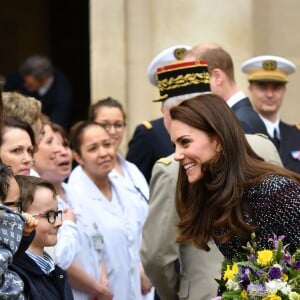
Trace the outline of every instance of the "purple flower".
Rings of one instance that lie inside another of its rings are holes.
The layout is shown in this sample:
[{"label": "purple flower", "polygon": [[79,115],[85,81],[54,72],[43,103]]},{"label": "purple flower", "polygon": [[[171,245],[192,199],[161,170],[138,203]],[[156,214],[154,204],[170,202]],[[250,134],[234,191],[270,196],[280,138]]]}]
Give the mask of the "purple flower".
[{"label": "purple flower", "polygon": [[241,267],[241,275],[240,273],[239,278],[244,289],[246,289],[248,285],[250,282],[249,278],[250,270],[248,267]]},{"label": "purple flower", "polygon": [[273,234],[273,238],[269,238],[268,241],[272,241],[273,243],[274,248],[277,249],[278,247],[278,242],[283,240],[285,237],[284,235],[280,235],[277,239],[277,235],[275,234]]},{"label": "purple flower", "polygon": [[263,286],[264,285],[258,284],[250,283],[248,287],[247,288],[247,292],[249,296],[258,297],[258,296],[263,297],[265,294],[265,290]]},{"label": "purple flower", "polygon": [[248,259],[248,261],[252,262],[253,264],[256,260],[256,259],[254,255],[252,254],[251,254]]},{"label": "purple flower", "polygon": [[296,269],[300,269],[300,260],[297,260],[294,267]]},{"label": "purple flower", "polygon": [[285,253],[283,257],[282,256],[282,261],[287,264],[290,265],[291,265],[292,261],[291,263],[291,255],[289,253]]},{"label": "purple flower", "polygon": [[274,267],[272,268],[271,268],[268,274],[269,278],[272,279],[280,279],[281,277],[281,271],[278,267]]},{"label": "purple flower", "polygon": [[264,275],[265,275],[265,271],[262,269],[258,269],[254,274],[259,278]]}]

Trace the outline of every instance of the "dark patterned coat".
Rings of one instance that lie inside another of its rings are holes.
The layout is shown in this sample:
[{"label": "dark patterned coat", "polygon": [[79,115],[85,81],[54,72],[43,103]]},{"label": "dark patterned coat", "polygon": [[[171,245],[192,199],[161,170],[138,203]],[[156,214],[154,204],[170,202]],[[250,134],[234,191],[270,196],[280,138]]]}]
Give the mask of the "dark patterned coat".
[{"label": "dark patterned coat", "polygon": [[[284,244],[289,244],[290,251],[293,252],[300,247],[300,186],[292,180],[279,175],[270,175],[258,186],[249,189],[245,194],[244,202],[246,201],[250,209],[250,214],[244,213],[244,221],[252,224],[256,227],[255,231],[258,250],[263,248],[272,249],[272,245],[269,240],[275,233],[277,236],[284,235]],[[236,257],[240,257],[243,251],[242,246],[246,246],[247,241],[243,240],[237,235],[233,240],[227,243],[217,245],[225,257],[230,260]]]}]

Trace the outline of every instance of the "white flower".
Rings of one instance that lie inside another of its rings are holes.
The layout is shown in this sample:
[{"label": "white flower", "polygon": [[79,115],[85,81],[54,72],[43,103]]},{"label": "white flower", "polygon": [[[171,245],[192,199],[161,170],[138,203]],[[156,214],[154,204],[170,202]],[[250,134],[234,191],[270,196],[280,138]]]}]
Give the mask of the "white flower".
[{"label": "white flower", "polygon": [[287,295],[291,292],[291,288],[287,283],[282,280],[278,279],[276,279],[268,282],[266,282],[266,291],[271,294],[275,294],[278,292],[276,291],[280,291],[284,294]]},{"label": "white flower", "polygon": [[300,295],[299,294],[295,292],[291,292],[290,294],[289,292],[289,299],[292,300],[300,300]]},{"label": "white flower", "polygon": [[228,281],[226,283],[226,288],[229,290],[236,291],[240,290],[240,288],[239,283],[230,279],[228,279]]},{"label": "white flower", "polygon": [[275,267],[280,269],[281,270],[282,270],[282,266],[279,264],[275,264],[274,263],[273,268]]}]

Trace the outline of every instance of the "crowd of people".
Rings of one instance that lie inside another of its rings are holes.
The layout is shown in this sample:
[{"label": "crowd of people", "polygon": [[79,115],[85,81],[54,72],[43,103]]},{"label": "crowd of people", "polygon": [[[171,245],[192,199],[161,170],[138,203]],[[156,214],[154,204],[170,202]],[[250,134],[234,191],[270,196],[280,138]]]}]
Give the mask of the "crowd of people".
[{"label": "crowd of people", "polygon": [[154,57],[147,70],[150,83],[158,88],[159,98],[153,101],[161,104],[162,117],[152,121],[145,121],[135,129],[126,157],[119,150],[126,127],[126,114],[120,102],[109,96],[90,105],[88,119],[75,123],[69,131],[68,119],[63,120],[63,109],[59,112],[60,119],[47,112],[52,105],[51,94],[46,98],[35,98],[33,92],[44,95],[52,89],[57,73],[47,58],[39,55],[29,58],[22,67],[18,79],[25,91],[0,91],[1,124],[0,147],[0,248],[0,299],[146,300],[211,299],[221,292],[215,279],[220,277],[223,260],[233,261],[240,258],[254,232],[258,249],[269,248],[272,235],[284,236],[292,254],[300,247],[300,158],[294,153],[300,150],[300,129],[281,121],[278,112],[283,100],[289,75],[297,70],[291,61],[275,56],[258,56],[244,62],[241,67],[249,79],[249,98],[239,89],[235,80],[233,61],[229,53],[217,44],[200,44],[193,47],[185,45],[172,46]]}]

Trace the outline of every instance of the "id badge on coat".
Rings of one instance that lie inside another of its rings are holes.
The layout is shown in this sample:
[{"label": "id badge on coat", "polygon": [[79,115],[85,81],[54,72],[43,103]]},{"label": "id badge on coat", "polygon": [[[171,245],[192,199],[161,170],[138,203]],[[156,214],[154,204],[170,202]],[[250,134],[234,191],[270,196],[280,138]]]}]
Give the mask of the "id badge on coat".
[{"label": "id badge on coat", "polygon": [[101,252],[103,248],[104,244],[104,241],[103,236],[99,230],[97,225],[94,222],[93,226],[95,230],[94,229],[94,234],[92,235],[93,245],[95,250],[99,252]]}]

